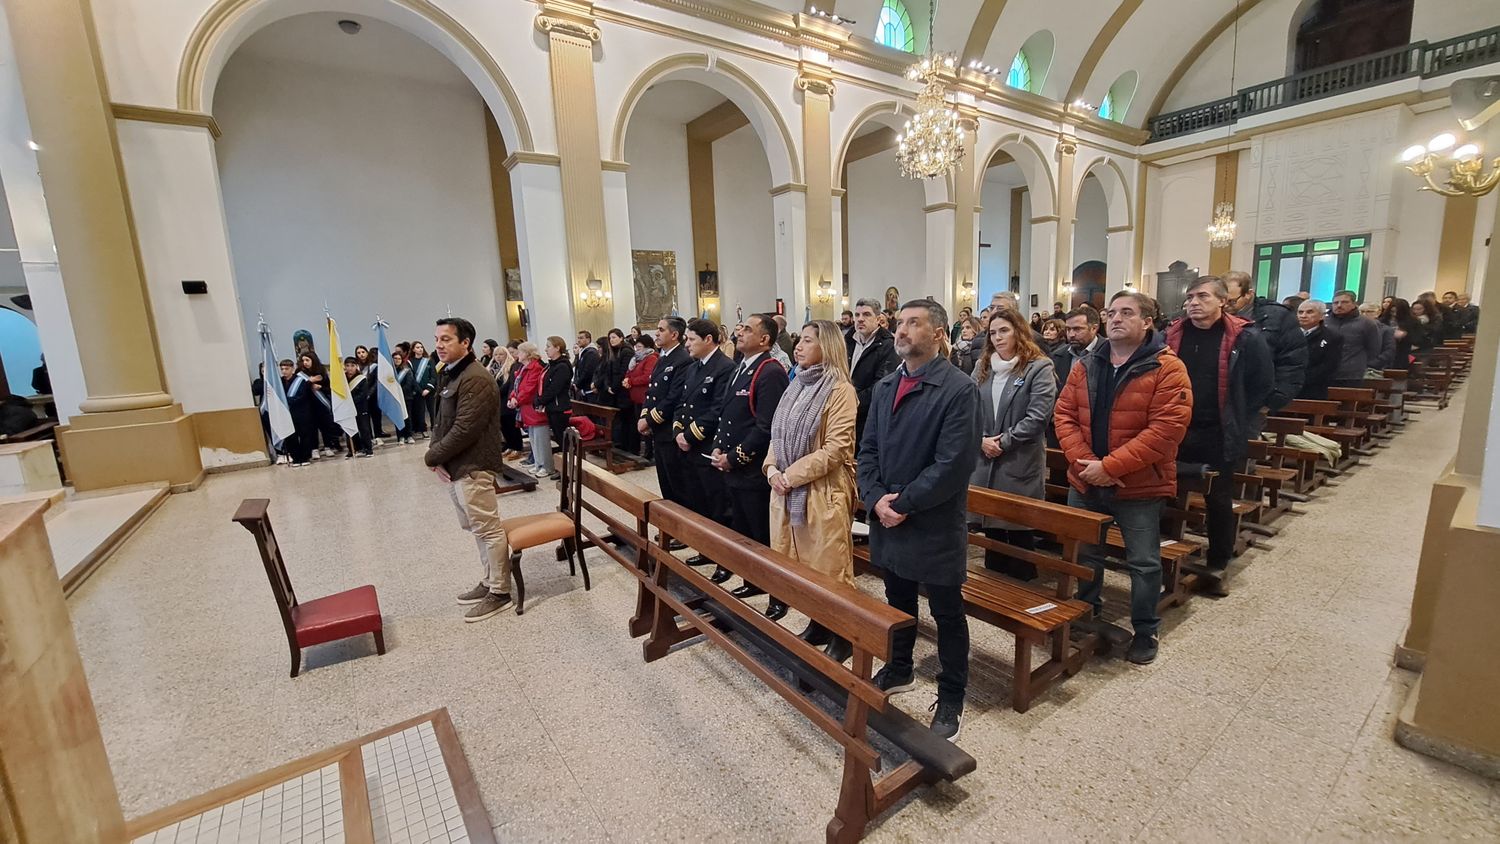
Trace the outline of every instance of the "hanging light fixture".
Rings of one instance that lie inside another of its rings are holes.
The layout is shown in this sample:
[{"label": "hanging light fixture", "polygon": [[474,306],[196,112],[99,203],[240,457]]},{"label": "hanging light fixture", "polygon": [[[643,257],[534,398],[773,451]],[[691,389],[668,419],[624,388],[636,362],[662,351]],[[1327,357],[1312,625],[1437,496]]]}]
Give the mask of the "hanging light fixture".
[{"label": "hanging light fixture", "polygon": [[922,82],[923,86],[917,97],[915,115],[906,121],[903,131],[897,138],[897,162],[902,175],[912,179],[925,179],[945,176],[960,164],[965,154],[963,127],[958,113],[947,100],[947,89],[941,78],[943,73],[953,73],[957,66],[956,56],[949,53],[938,54],[933,51],[936,0],[930,0],[927,56],[907,70],[906,77],[911,80]]},{"label": "hanging light fixture", "polygon": [[[1216,198],[1211,224],[1206,229],[1212,250],[1230,248],[1234,241],[1237,227],[1234,217],[1234,204],[1227,199],[1232,187],[1228,178],[1220,178],[1223,193]],[[1237,56],[1239,13],[1239,0],[1236,0],[1230,78],[1230,97],[1236,96],[1235,81],[1235,74],[1237,67]],[[1230,141],[1226,138],[1226,155],[1230,149]]]}]

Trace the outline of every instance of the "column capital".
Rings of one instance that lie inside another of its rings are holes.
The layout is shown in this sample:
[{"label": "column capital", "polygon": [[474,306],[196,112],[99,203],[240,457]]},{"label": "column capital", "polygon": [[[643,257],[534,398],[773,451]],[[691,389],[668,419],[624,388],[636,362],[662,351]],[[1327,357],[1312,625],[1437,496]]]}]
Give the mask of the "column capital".
[{"label": "column capital", "polygon": [[803,74],[797,77],[795,85],[798,90],[820,96],[831,97],[835,90],[835,86],[831,79],[817,75]]},{"label": "column capital", "polygon": [[1076,137],[1071,135],[1064,134],[1059,136],[1057,150],[1057,154],[1059,158],[1076,156],[1078,142]]},{"label": "column capital", "polygon": [[567,35],[597,43],[601,38],[601,32],[595,24],[592,4],[575,0],[544,0],[539,4],[540,10],[534,21],[537,29],[550,36],[554,34]]}]

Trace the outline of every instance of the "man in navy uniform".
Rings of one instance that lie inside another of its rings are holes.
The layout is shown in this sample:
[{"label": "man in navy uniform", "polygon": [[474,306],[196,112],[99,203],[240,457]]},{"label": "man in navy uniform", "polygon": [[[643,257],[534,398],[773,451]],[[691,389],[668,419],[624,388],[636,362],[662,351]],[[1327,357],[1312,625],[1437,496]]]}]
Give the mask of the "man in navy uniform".
[{"label": "man in navy uniform", "polygon": [[[735,365],[730,358],[719,352],[719,328],[715,323],[701,318],[688,321],[684,343],[690,356],[681,401],[676,410],[672,427],[674,440],[670,447],[682,457],[681,477],[687,500],[682,502],[701,515],[725,525],[729,525],[729,514],[719,473],[710,465],[708,456]],[[705,565],[712,562],[700,554],[688,559],[691,565]]]},{"label": "man in navy uniform", "polygon": [[673,425],[677,408],[680,403],[692,359],[681,341],[687,326],[680,317],[663,317],[658,323],[656,338],[659,357],[648,384],[638,423],[638,430],[642,436],[651,436],[654,445],[655,465],[661,494],[666,500],[688,505],[688,490],[682,478],[685,455],[676,447]]},{"label": "man in navy uniform", "polygon": [[[739,533],[767,546],[770,542],[769,506],[771,488],[761,468],[768,452],[772,421],[781,397],[788,385],[787,371],[770,353],[776,334],[777,325],[771,315],[753,314],[747,320],[736,338],[736,348],[742,357],[732,377],[710,453],[712,467],[722,477],[723,495],[730,507],[730,525]],[[765,614],[774,620],[786,616],[787,605],[773,596]],[[745,597],[761,594],[762,590],[747,582],[733,592],[736,596]],[[732,575],[720,567],[710,578],[721,584]]]}]

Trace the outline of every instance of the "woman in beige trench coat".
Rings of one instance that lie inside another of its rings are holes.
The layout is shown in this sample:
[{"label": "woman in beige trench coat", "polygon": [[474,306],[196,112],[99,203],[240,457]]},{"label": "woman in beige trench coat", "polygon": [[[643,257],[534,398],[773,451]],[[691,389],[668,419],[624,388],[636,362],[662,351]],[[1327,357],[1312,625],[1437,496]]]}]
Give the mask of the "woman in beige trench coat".
[{"label": "woman in beige trench coat", "polygon": [[[772,424],[771,443],[763,469],[772,486],[770,518],[772,548],[854,589],[851,550],[852,509],[855,492],[854,448],[857,393],[850,382],[845,342],[836,323],[818,319],[805,325],[795,349],[797,372],[780,401]],[[827,653],[838,662],[849,658],[850,644],[813,621],[800,635],[811,644],[828,644]]]}]

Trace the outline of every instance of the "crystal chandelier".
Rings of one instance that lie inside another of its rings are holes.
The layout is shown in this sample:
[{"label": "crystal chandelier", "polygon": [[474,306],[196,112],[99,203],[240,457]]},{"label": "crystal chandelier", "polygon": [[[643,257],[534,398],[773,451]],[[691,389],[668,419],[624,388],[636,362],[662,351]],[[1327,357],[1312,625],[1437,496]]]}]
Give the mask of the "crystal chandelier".
[{"label": "crystal chandelier", "polygon": [[1229,202],[1220,202],[1215,206],[1212,224],[1207,229],[1211,248],[1227,248],[1231,246],[1234,240],[1237,226],[1233,216],[1234,206]]},{"label": "crystal chandelier", "polygon": [[923,87],[917,98],[915,115],[906,121],[903,132],[897,136],[897,162],[902,175],[911,179],[941,178],[959,166],[965,155],[964,132],[958,113],[948,102],[946,88],[941,78],[943,73],[955,73],[956,57],[950,53],[934,54],[933,49],[936,0],[929,0],[928,55],[920,62],[909,67],[906,74],[909,80],[923,82]]},{"label": "crystal chandelier", "polygon": [[897,159],[901,174],[912,179],[924,179],[942,177],[958,166],[965,156],[963,128],[957,111],[948,104],[946,88],[940,77],[943,72],[953,72],[957,61],[952,54],[930,55],[907,70],[907,78],[924,83],[917,98],[915,115],[906,121],[903,132],[897,137],[898,150]]}]

